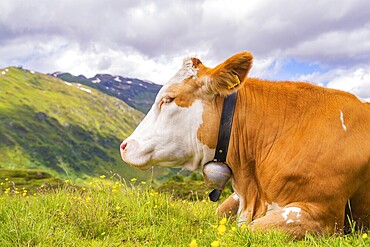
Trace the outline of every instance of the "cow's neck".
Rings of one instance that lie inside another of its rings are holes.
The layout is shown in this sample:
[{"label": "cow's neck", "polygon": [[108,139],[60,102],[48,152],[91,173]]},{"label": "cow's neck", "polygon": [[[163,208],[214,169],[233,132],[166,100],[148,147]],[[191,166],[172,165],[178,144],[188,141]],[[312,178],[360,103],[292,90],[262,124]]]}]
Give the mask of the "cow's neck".
[{"label": "cow's neck", "polygon": [[257,161],[264,158],[267,154],[265,153],[273,142],[273,138],[270,136],[275,136],[275,133],[269,133],[273,130],[272,126],[266,126],[272,116],[267,116],[270,114],[278,114],[278,112],[271,112],[265,98],[269,97],[266,89],[263,84],[258,82],[249,84],[239,90],[239,94],[234,117],[234,121],[231,135],[228,162],[232,166],[238,166],[242,163],[248,163],[252,161]]},{"label": "cow's neck", "polygon": [[274,113],[270,108],[272,107],[268,103],[268,97],[274,97],[269,90],[263,83],[250,79],[251,83],[240,89],[234,119],[233,127],[230,142],[227,163],[233,171],[238,171],[233,173],[233,186],[238,194],[240,190],[246,193],[243,197],[247,198],[245,207],[250,211],[249,217],[257,217],[265,212],[266,208],[266,203],[260,202],[271,202],[261,185],[260,179],[258,175],[262,172],[259,164],[266,158],[271,147],[272,147],[279,130],[273,127],[274,124],[272,115],[279,114],[278,109]]}]

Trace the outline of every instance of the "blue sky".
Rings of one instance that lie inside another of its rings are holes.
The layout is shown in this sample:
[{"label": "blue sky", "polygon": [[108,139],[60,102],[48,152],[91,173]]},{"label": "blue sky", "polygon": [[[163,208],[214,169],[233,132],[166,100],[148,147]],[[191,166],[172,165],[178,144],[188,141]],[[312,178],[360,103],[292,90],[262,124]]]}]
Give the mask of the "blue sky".
[{"label": "blue sky", "polygon": [[[279,70],[274,74],[270,76],[267,76],[266,79],[275,80],[297,80],[300,76],[301,75],[305,74],[318,73],[323,73],[331,69],[327,66],[321,66],[317,63],[298,61],[296,59],[292,58],[287,58],[278,65],[276,63],[279,63],[276,61],[271,65],[272,67],[277,66],[279,66]],[[318,83],[327,84],[328,81],[322,81],[318,82],[312,81],[312,83]],[[261,75],[259,76],[263,77],[265,76]]]},{"label": "blue sky", "polygon": [[16,0],[0,0],[0,68],[15,65],[46,73],[57,71],[66,71],[77,75],[82,74],[91,77],[98,73],[107,73],[149,80],[161,84],[166,83],[180,67],[184,56],[197,56],[209,67],[215,66],[234,54],[244,50],[252,52],[255,58],[251,76],[274,80],[300,80],[352,92],[363,98],[370,98],[370,12],[370,0],[279,0],[201,0],[197,1],[175,0],[140,1],[120,0],[101,1],[97,0],[67,0],[61,1],[39,0],[28,1]]}]

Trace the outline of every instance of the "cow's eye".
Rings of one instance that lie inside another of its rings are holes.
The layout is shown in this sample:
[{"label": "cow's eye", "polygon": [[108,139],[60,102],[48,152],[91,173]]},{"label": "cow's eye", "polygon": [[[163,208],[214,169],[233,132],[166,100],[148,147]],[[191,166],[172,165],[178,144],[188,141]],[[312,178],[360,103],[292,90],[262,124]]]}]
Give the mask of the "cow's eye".
[{"label": "cow's eye", "polygon": [[172,98],[164,97],[166,98],[162,98],[164,99],[162,100],[164,104],[167,104],[172,102],[174,100]]},{"label": "cow's eye", "polygon": [[165,97],[164,97],[160,103],[160,108],[161,108],[163,104],[167,104],[171,103],[174,99],[175,98]]}]

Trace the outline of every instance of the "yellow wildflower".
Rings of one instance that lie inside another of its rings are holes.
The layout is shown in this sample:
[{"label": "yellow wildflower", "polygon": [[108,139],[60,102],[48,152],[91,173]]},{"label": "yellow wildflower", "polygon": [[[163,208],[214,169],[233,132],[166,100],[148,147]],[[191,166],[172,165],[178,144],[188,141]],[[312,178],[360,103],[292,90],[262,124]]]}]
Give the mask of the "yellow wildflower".
[{"label": "yellow wildflower", "polygon": [[120,206],[116,206],[116,210],[120,210],[122,208]]},{"label": "yellow wildflower", "polygon": [[71,181],[67,179],[66,181],[65,179],[65,183],[69,183]]},{"label": "yellow wildflower", "polygon": [[197,245],[196,240],[194,239],[190,242],[189,247],[196,247]]},{"label": "yellow wildflower", "polygon": [[5,181],[8,181],[10,179],[6,178],[5,177]]},{"label": "yellow wildflower", "polygon": [[223,235],[226,231],[226,226],[224,225],[219,225],[217,229],[218,234]]},{"label": "yellow wildflower", "polygon": [[217,240],[216,240],[211,243],[211,247],[219,247],[220,246],[220,242]]},{"label": "yellow wildflower", "polygon": [[203,230],[201,229],[199,229],[199,233],[202,234],[203,232]]},{"label": "yellow wildflower", "polygon": [[107,233],[103,232],[102,231],[101,236],[103,236]]},{"label": "yellow wildflower", "polygon": [[239,227],[243,230],[245,230],[247,227],[247,225],[245,224],[243,224]]},{"label": "yellow wildflower", "polygon": [[237,228],[236,227],[232,227],[231,230],[234,232],[236,232]]},{"label": "yellow wildflower", "polygon": [[367,232],[366,234],[365,232],[362,236],[363,239],[366,239],[368,236]]},{"label": "yellow wildflower", "polygon": [[101,175],[100,178],[103,179],[107,177],[105,175]]},{"label": "yellow wildflower", "polygon": [[134,183],[135,182],[138,180],[136,178],[132,178],[130,181]]},{"label": "yellow wildflower", "polygon": [[141,184],[145,185],[147,183],[145,181],[141,181]]},{"label": "yellow wildflower", "polygon": [[220,222],[219,224],[221,225],[225,225],[227,223],[227,219],[225,218],[223,218]]}]

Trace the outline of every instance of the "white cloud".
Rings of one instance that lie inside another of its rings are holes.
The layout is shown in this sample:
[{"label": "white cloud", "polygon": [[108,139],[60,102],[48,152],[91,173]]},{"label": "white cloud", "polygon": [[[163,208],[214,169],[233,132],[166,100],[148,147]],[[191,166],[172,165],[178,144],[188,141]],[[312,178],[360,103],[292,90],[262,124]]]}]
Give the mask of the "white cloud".
[{"label": "white cloud", "polygon": [[[97,44],[92,45],[81,50],[77,44],[68,46],[63,52],[58,53],[58,57],[55,58],[55,68],[60,68],[61,71],[67,71],[73,74],[77,75],[82,73],[86,76],[91,77],[98,73],[108,73],[116,75],[122,75],[126,77],[130,77],[144,79],[163,84],[169,80],[181,66],[183,58],[182,56],[177,57],[173,57],[170,61],[164,56],[152,59],[136,51],[128,49],[124,51],[120,50],[115,50],[108,47]],[[191,56],[196,54],[187,54]]]},{"label": "white cloud", "polygon": [[[42,72],[66,71],[76,74],[91,76],[97,73],[108,73],[150,80],[159,83],[164,83],[178,70],[185,56],[196,55],[208,66],[214,66],[236,53],[245,50],[251,51],[255,57],[254,65],[251,72],[251,76],[273,79],[281,74],[286,62],[293,58],[302,63],[318,64],[321,69],[288,78],[293,79],[299,78],[333,86],[355,91],[362,95],[368,95],[366,76],[360,80],[355,72],[362,68],[366,75],[370,65],[370,17],[368,13],[370,1],[364,0],[293,1],[249,0],[215,0],[187,1],[183,0],[133,1],[112,0],[108,1],[69,0],[61,1],[37,0],[31,1],[14,0],[0,2],[0,68],[12,65],[21,65]],[[341,78],[353,79],[354,88],[343,87],[340,82]]]},{"label": "white cloud", "polygon": [[362,26],[356,29],[348,31],[336,31],[323,33],[311,39],[302,42],[286,51],[286,55],[307,60],[315,60],[317,55],[320,54],[320,61],[322,64],[343,65],[350,64],[354,62],[368,62],[370,58],[370,22],[367,26]]},{"label": "white cloud", "polygon": [[357,66],[349,68],[341,68],[328,70],[327,72],[316,72],[309,74],[305,74],[300,76],[296,79],[300,81],[304,81],[313,82],[320,85],[326,85],[326,87],[340,90],[349,92],[354,94],[359,97],[370,101],[370,65],[365,66]]},{"label": "white cloud", "polygon": [[348,71],[338,71],[335,76],[335,77],[331,79],[327,85],[327,87],[332,88],[340,89],[341,90],[350,92],[369,101],[370,101],[370,65],[366,68],[362,67],[358,68],[354,68]]},{"label": "white cloud", "polygon": [[6,45],[0,45],[0,64],[1,67],[22,65],[32,69],[40,70],[42,72],[46,72],[42,68],[55,68],[55,60],[59,55],[65,51],[65,47],[68,46],[68,41],[57,37],[48,37],[44,36],[37,39],[30,40],[23,37],[15,38],[6,42]]},{"label": "white cloud", "polygon": [[268,57],[264,58],[260,58],[262,59],[254,58],[252,68],[249,74],[250,77],[254,77],[259,78],[274,80],[281,70],[284,63],[284,59],[278,59],[274,57]]}]

